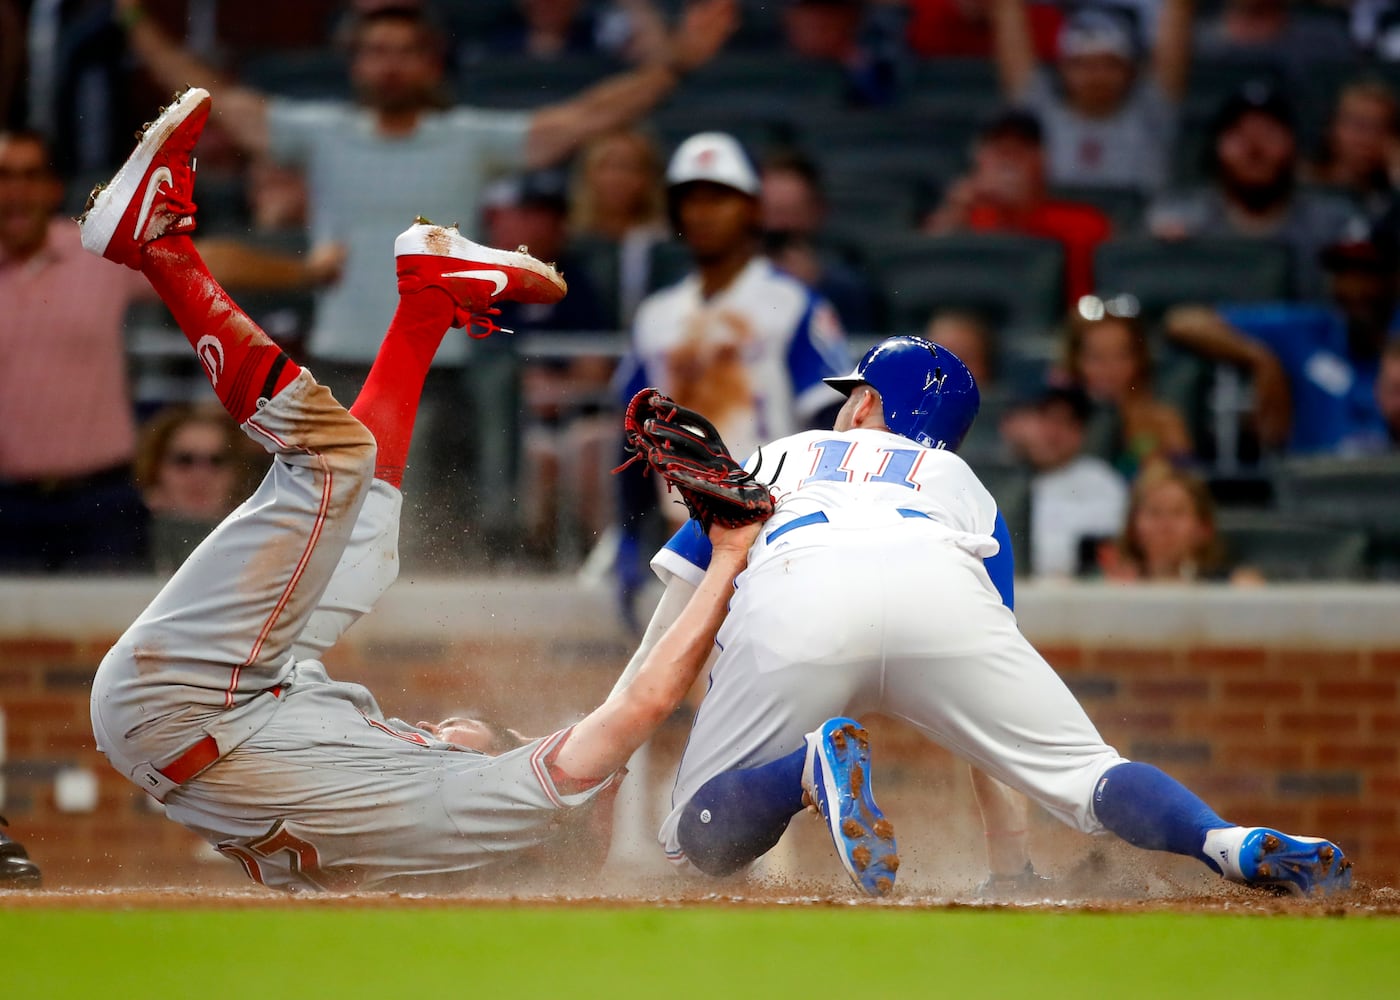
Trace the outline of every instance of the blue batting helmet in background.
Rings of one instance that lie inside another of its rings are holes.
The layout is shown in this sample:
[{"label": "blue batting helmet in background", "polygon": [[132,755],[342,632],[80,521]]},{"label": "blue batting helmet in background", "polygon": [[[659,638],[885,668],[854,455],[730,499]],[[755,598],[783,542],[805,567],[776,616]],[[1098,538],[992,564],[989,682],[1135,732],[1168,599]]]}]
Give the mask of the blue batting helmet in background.
[{"label": "blue batting helmet in background", "polygon": [[849,375],[823,379],[827,383],[847,397],[857,385],[868,384],[880,394],[886,424],[890,430],[926,447],[956,451],[969,430],[980,408],[980,394],[972,374],[964,363],[947,349],[916,336],[895,336],[882,341],[866,353]]}]

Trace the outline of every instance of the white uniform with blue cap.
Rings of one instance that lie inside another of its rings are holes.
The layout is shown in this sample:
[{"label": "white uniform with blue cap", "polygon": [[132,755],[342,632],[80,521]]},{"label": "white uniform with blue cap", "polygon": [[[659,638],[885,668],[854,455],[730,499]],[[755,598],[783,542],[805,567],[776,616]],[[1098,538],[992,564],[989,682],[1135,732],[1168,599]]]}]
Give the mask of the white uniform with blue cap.
[{"label": "white uniform with blue cap", "polygon": [[[728,619],[716,639],[720,650],[676,778],[671,810],[659,834],[671,861],[686,862],[676,832],[684,806],[700,787],[720,772],[761,765],[801,748],[804,736],[828,717],[878,712],[909,722],[944,747],[1034,798],[1066,822],[1086,832],[1100,829],[1090,806],[1095,781],[1122,759],[1102,738],[1061,680],[1026,640],[983,562],[999,552],[996,503],[964,461],[949,451],[922,447],[903,436],[875,429],[802,432],[766,446],[748,464],[760,480],[772,482],[778,506],[739,580]],[[651,562],[662,581],[698,582],[708,558],[708,542],[692,521]]]}]

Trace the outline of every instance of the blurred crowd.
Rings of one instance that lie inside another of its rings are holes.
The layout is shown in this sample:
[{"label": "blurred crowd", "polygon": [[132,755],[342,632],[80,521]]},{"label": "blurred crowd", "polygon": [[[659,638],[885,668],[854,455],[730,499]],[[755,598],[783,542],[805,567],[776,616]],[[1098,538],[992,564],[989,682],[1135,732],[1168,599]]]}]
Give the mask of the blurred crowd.
[{"label": "blurred crowd", "polygon": [[1025,576],[1147,581],[1395,578],[1400,564],[1400,349],[1392,340],[1400,283],[1400,2],[1248,0],[486,0],[310,0],[262,17],[260,4],[194,0],[0,0],[0,572],[171,570],[261,471],[261,454],[209,410],[197,363],[137,275],[82,253],[71,216],[128,151],[131,132],[173,88],[192,82],[213,90],[216,112],[199,150],[200,248],[219,280],[285,348],[349,403],[394,308],[391,239],[420,213],[494,246],[521,246],[561,267],[571,291],[556,307],[508,306],[493,320],[512,334],[451,337],[431,381],[406,480],[408,569],[611,567],[629,593],[681,512],[646,478],[618,476],[620,411],[631,389],[650,383],[713,416],[735,453],[830,417],[839,398],[820,384],[888,333],[922,333],[963,357],[982,386],[983,412],[963,450],[1007,513]]}]

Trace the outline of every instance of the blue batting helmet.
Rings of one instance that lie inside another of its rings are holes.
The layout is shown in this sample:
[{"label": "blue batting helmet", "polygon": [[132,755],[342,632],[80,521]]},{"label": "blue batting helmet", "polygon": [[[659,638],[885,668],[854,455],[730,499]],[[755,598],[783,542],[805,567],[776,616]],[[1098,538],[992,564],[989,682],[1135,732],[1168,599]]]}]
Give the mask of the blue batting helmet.
[{"label": "blue batting helmet", "polygon": [[886,424],[890,430],[926,447],[956,451],[970,428],[980,408],[980,394],[973,376],[965,364],[947,349],[916,336],[895,336],[882,341],[866,353],[849,375],[823,379],[847,397],[857,385],[868,384],[880,394]]}]

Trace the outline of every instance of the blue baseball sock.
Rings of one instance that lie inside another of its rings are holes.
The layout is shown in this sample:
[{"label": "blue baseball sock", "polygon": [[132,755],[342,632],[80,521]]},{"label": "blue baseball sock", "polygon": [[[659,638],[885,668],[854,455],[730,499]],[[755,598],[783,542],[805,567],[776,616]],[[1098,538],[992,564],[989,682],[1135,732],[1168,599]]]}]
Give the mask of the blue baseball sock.
[{"label": "blue baseball sock", "polygon": [[1231,826],[1189,789],[1156,767],[1141,763],[1129,762],[1111,767],[1099,780],[1094,797],[1094,812],[1106,828],[1131,844],[1145,849],[1166,851],[1197,858],[1219,873],[1221,867],[1202,851],[1207,831]]},{"label": "blue baseball sock", "polygon": [[803,809],[801,781],[806,755],[806,745],[788,755],[758,768],[724,772],[705,783],[684,807],[677,831],[678,840],[689,861],[703,873],[719,877],[735,873],[771,849],[781,837],[792,817]]}]

